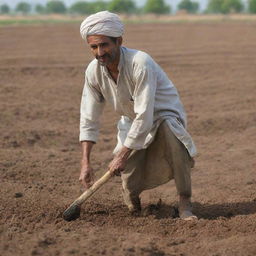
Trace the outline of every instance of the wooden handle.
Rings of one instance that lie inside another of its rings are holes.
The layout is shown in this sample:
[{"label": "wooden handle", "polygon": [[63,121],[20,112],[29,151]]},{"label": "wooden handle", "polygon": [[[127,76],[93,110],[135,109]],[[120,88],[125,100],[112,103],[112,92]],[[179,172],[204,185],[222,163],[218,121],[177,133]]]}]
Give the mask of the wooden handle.
[{"label": "wooden handle", "polygon": [[74,205],[80,205],[86,200],[90,197],[104,184],[112,177],[112,173],[111,175],[110,171],[108,171],[99,179],[88,189],[78,198],[71,204]]}]

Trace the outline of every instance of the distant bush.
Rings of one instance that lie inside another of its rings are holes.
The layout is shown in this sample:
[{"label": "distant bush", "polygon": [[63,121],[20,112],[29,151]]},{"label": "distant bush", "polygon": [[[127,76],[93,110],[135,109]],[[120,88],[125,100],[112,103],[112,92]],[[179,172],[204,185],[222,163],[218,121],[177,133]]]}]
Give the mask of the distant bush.
[{"label": "distant bush", "polygon": [[206,13],[220,13],[222,12],[221,8],[223,1],[224,0],[209,0],[208,3],[206,11]]},{"label": "distant bush", "polygon": [[182,0],[178,5],[178,9],[181,10],[185,10],[189,13],[197,13],[199,9],[199,4],[198,2],[194,2],[190,0]]},{"label": "distant bush", "polygon": [[108,3],[102,1],[90,2],[79,1],[75,3],[69,8],[69,12],[79,14],[90,14],[105,10],[108,8]]},{"label": "distant bush", "polygon": [[237,13],[242,12],[244,8],[243,5],[243,4],[241,0],[224,0],[222,7],[222,11],[224,14],[229,13]]},{"label": "distant bush", "polygon": [[17,4],[16,9],[15,7],[16,12],[21,13],[25,15],[29,13],[31,10],[31,5],[29,3],[25,2],[21,2]]},{"label": "distant bush", "polygon": [[91,6],[90,3],[86,2],[78,1],[80,2],[77,2],[70,6],[69,11],[69,12],[79,14],[91,14],[93,11]]},{"label": "distant bush", "polygon": [[2,14],[6,14],[10,13],[10,7],[6,4],[4,4],[0,6],[0,13]]},{"label": "distant bush", "polygon": [[244,8],[243,4],[241,0],[209,0],[206,12],[209,13],[221,13],[225,14],[230,13],[237,13],[242,12]]},{"label": "distant bush", "polygon": [[46,7],[40,4],[37,4],[35,7],[36,14],[37,13],[42,14],[46,13]]},{"label": "distant bush", "polygon": [[147,0],[147,1],[144,7],[144,11],[145,13],[162,14],[167,14],[171,13],[171,7],[169,5],[165,4],[165,1],[163,0]]},{"label": "distant bush", "polygon": [[109,3],[99,0],[91,3],[94,9],[93,13],[95,13],[101,11],[107,10],[108,8]]},{"label": "distant bush", "polygon": [[256,0],[249,0],[248,5],[249,3],[248,9],[250,13],[252,13],[256,14]]},{"label": "distant bush", "polygon": [[62,14],[66,13],[67,9],[65,5],[62,1],[57,0],[53,0],[48,2],[47,1],[46,8],[46,12],[49,13]]},{"label": "distant bush", "polygon": [[133,0],[113,0],[109,3],[108,7],[109,11],[119,13],[134,13],[138,10],[137,9],[136,5]]}]

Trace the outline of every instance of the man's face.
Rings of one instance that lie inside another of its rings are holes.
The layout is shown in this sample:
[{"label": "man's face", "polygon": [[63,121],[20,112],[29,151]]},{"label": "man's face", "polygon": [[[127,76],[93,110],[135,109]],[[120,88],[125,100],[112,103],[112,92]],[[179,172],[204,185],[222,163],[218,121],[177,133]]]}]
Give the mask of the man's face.
[{"label": "man's face", "polygon": [[120,47],[122,40],[121,38],[118,38],[116,42],[115,42],[110,38],[106,36],[100,35],[92,35],[87,37],[87,41],[93,54],[98,61],[99,61],[100,65],[106,66],[113,63],[118,60],[120,52]]}]

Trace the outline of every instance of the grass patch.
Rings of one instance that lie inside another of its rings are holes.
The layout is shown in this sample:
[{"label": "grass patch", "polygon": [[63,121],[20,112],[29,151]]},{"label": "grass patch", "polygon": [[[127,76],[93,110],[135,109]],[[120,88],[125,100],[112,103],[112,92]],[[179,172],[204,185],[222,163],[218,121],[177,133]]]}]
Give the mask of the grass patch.
[{"label": "grass patch", "polygon": [[[128,16],[121,16],[122,20],[127,24],[146,24],[150,23],[154,24],[158,23],[162,24],[167,23],[211,23],[236,22],[244,23],[251,22],[256,22],[256,15],[237,15],[178,15],[174,16],[170,15],[156,16],[152,15],[134,16],[126,17]],[[74,16],[76,17],[61,15],[50,15],[48,16],[0,16],[0,26],[19,25],[26,25],[49,24],[77,23],[81,23],[84,18],[83,16]]]},{"label": "grass patch", "polygon": [[77,23],[80,21],[74,20],[69,20],[65,19],[61,20],[51,19],[46,20],[36,19],[8,19],[6,20],[0,20],[0,26],[17,25],[29,25],[46,24],[53,24],[70,23]]}]

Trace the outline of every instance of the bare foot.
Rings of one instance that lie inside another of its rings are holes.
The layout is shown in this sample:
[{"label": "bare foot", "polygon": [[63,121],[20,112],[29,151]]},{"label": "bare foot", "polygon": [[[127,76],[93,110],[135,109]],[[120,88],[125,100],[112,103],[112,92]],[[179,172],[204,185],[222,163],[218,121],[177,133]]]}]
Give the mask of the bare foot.
[{"label": "bare foot", "polygon": [[188,221],[193,220],[198,220],[197,216],[192,213],[192,206],[191,202],[190,197],[188,197],[180,196],[179,209],[179,215],[181,219]]},{"label": "bare foot", "polygon": [[135,215],[139,212],[141,211],[141,204],[139,196],[132,196],[128,194],[126,194],[123,190],[123,195],[124,201],[127,206],[130,213],[133,214],[135,213]]},{"label": "bare foot", "polygon": [[195,216],[192,212],[188,210],[184,210],[184,211],[179,212],[180,218],[187,221],[196,220],[198,220],[197,216]]}]

